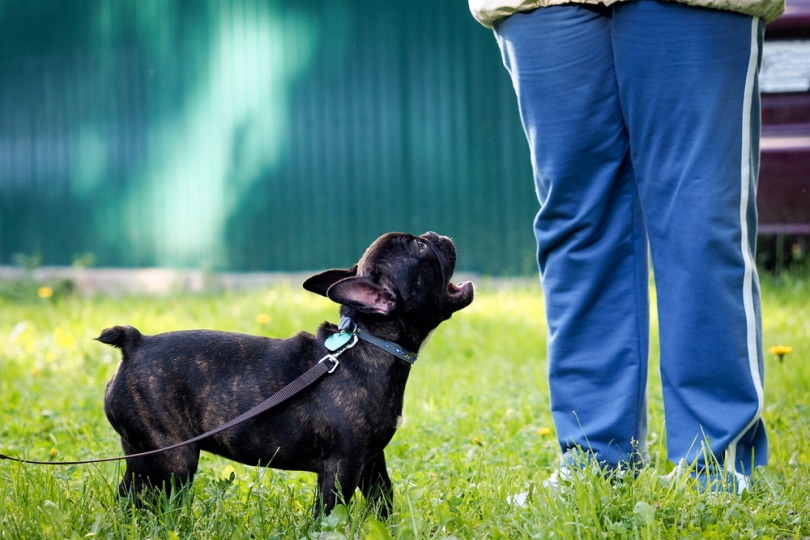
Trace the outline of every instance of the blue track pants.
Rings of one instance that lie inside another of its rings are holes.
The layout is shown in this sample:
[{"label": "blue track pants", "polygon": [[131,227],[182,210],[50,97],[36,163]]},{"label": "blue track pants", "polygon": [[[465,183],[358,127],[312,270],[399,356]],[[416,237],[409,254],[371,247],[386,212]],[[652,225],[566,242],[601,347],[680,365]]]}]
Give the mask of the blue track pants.
[{"label": "blue track pants", "polygon": [[656,287],[668,458],[703,465],[707,453],[736,472],[747,473],[767,461],[767,439],[760,419],[763,407],[763,362],[759,287],[754,258],[756,231],[755,197],[759,155],[759,95],[756,81],[764,26],[759,19],[727,12],[689,7],[679,3],[642,0],[601,9],[573,5],[545,8],[504,18],[495,29],[506,67],[512,78],[530,150],[540,208],[535,221],[539,265],[549,327],[548,355],[552,412],[562,451],[578,447],[594,452],[601,461],[617,466],[645,455],[647,412],[646,395],[649,330],[649,258],[651,253]]}]

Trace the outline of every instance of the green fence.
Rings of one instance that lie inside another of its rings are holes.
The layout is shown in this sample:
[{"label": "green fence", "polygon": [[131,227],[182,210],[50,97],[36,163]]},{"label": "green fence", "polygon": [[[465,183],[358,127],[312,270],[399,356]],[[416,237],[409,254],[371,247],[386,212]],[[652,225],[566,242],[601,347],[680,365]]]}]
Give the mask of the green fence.
[{"label": "green fence", "polygon": [[11,264],[16,254],[41,257],[45,265],[66,265],[82,254],[93,254],[96,267],[169,266],[241,271],[314,269],[351,263],[374,237],[389,230],[436,231],[454,236],[460,248],[459,269],[499,275],[534,272],[534,244],[530,226],[536,209],[529,159],[511,88],[492,35],[472,20],[465,1],[312,1],[33,0],[3,1],[0,9],[0,264]]}]

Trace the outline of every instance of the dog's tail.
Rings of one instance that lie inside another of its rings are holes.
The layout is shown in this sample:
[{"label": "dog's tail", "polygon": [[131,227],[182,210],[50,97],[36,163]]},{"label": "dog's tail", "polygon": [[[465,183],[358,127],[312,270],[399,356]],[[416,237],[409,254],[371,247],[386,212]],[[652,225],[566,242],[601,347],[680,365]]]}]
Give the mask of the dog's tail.
[{"label": "dog's tail", "polygon": [[134,326],[116,326],[103,330],[96,340],[115,347],[124,350],[137,345],[141,342],[143,335]]}]

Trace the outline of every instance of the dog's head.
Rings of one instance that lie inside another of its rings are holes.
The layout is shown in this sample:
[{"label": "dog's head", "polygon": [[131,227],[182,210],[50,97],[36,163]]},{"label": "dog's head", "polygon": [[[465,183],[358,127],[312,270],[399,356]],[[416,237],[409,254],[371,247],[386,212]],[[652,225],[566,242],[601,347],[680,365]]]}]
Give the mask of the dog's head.
[{"label": "dog's head", "polygon": [[378,238],[367,250],[358,263],[351,268],[328,270],[311,277],[304,282],[305,289],[327,297],[336,302],[360,313],[388,317],[398,316],[422,318],[436,325],[472,302],[475,290],[471,282],[455,284],[449,281],[455,269],[456,250],[451,238],[428,232],[419,236],[405,233],[388,233]]}]

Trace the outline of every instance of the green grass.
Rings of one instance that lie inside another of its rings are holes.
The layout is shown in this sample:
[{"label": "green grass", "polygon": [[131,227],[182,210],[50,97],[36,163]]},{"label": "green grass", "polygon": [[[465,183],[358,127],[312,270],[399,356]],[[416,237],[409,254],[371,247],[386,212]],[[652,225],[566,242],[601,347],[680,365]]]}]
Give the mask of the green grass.
[{"label": "green grass", "polygon": [[[659,477],[671,470],[663,451],[661,397],[655,368],[650,383],[652,465],[633,481],[613,482],[591,474],[575,481],[569,490],[555,494],[541,486],[558,458],[545,383],[545,326],[540,292],[534,282],[506,287],[482,281],[474,304],[440,327],[413,369],[405,401],[405,423],[386,450],[396,492],[394,515],[383,524],[367,512],[361,496],[319,524],[310,517],[314,475],[246,467],[205,454],[196,481],[186,499],[164,501],[156,512],[139,511],[117,501],[116,487],[122,471],[121,463],[65,467],[28,466],[0,460],[0,539],[59,538],[469,538],[810,538],[810,408],[807,396],[810,384],[810,280],[786,277],[764,280],[765,346],[790,345],[794,350],[781,362],[768,355],[766,421],[770,430],[771,466],[759,473],[757,486],[745,496],[700,495],[683,481],[664,483]],[[80,459],[120,454],[117,436],[104,418],[101,405],[104,387],[119,362],[119,352],[92,340],[103,327],[132,323],[147,333],[202,327],[287,337],[301,329],[314,330],[322,320],[336,320],[336,307],[319,297],[280,285],[248,292],[163,297],[85,298],[58,291],[52,298],[38,299],[35,287],[12,298],[0,294],[0,452],[38,459]],[[529,490],[531,503],[520,508],[509,504],[509,496]]]}]

